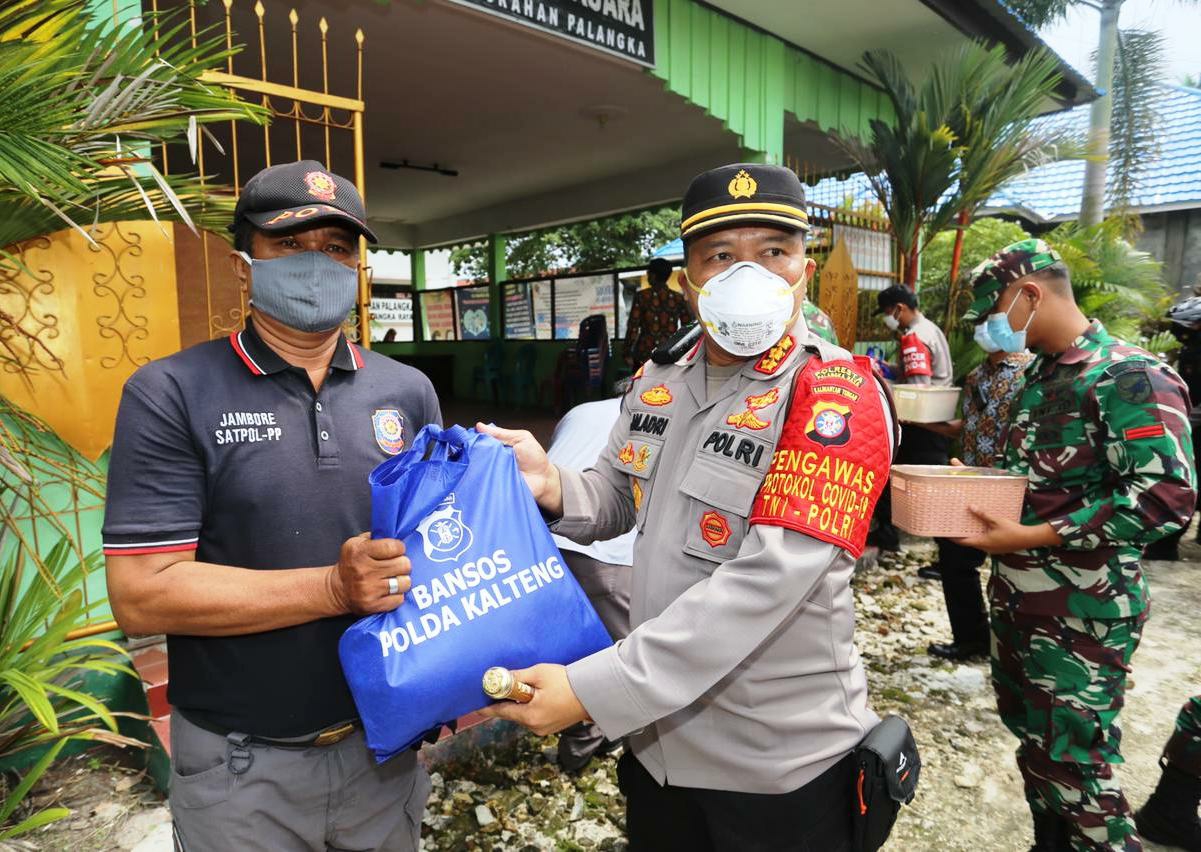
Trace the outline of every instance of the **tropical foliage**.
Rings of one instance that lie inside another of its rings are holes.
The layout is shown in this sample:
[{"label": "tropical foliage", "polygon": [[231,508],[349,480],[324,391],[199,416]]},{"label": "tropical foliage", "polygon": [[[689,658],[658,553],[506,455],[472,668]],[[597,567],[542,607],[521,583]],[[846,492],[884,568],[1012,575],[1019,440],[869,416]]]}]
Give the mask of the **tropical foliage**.
[{"label": "tropical foliage", "polygon": [[[600,270],[645,264],[655,249],[677,237],[679,233],[679,214],[676,208],[664,208],[587,221],[508,237],[506,243],[506,269],[508,278],[529,278],[564,270]],[[479,281],[487,278],[487,249],[482,243],[453,248],[451,259],[456,275]]]},{"label": "tropical foliage", "polygon": [[885,50],[866,53],[861,63],[865,73],[885,91],[893,108],[893,120],[872,119],[869,139],[864,143],[845,133],[841,145],[868,177],[874,194],[884,209],[905,262],[904,280],[911,288],[917,282],[917,259],[926,242],[958,219],[965,223],[1004,181],[1041,163],[1075,154],[1077,148],[1057,129],[1032,130],[1031,121],[1041,113],[1059,82],[1055,57],[1045,51],[1033,51],[1012,63],[1002,49],[973,42],[936,60],[928,77],[919,85],[910,80],[896,57]]},{"label": "tropical foliage", "polygon": [[206,192],[198,175],[163,175],[151,159],[152,150],[161,143],[186,141],[194,152],[206,123],[230,120],[266,121],[263,109],[239,101],[228,89],[200,82],[202,72],[224,64],[227,52],[223,35],[208,33],[194,43],[183,35],[187,21],[180,15],[146,16],[142,26],[112,26],[91,16],[86,0],[16,0],[0,5],[0,169],[0,248],[69,225],[86,234],[85,225],[124,218],[165,217],[203,225],[226,221],[232,199]]},{"label": "tropical foliage", "polygon": [[[64,537],[41,559],[37,576],[28,576],[35,567],[22,548],[9,548],[10,554],[0,568],[0,760],[39,747],[46,749],[0,803],[0,840],[22,834],[70,814],[65,808],[53,807],[13,818],[26,796],[64,747],[73,740],[103,742],[119,746],[142,745],[118,732],[117,715],[80,687],[84,676],[119,677],[136,676],[126,663],[124,650],[110,641],[95,637],[67,639],[70,632],[84,626],[101,601],[85,605],[81,589],[86,572],[102,570],[99,554],[89,555],[82,563],[74,557],[72,543]],[[5,527],[0,530],[0,551],[4,550],[4,538],[12,532]]]},{"label": "tropical foliage", "polygon": [[945,231],[934,236],[922,251],[919,293],[921,311],[949,332],[955,327],[970,301],[970,292],[968,286],[968,272],[1001,247],[1029,236],[1018,223],[990,217],[976,220],[963,231],[962,250],[958,279],[952,289],[951,271],[956,231]]},{"label": "tropical foliage", "polygon": [[1163,341],[1152,343],[1150,338],[1162,325],[1162,319],[1172,300],[1171,291],[1162,278],[1162,264],[1146,252],[1136,249],[1126,238],[1124,231],[1125,223],[1119,218],[1110,218],[1098,225],[1088,226],[1072,223],[1061,225],[1044,237],[1061,255],[1071,271],[1076,300],[1087,316],[1098,318],[1118,337],[1152,347],[1161,352],[1174,347]]},{"label": "tropical foliage", "polygon": [[[1095,66],[1093,80],[1100,94],[1091,111],[1088,149],[1091,155],[1086,165],[1086,178],[1082,196],[1080,221],[1094,226],[1102,220],[1106,193],[1112,206],[1120,212],[1127,201],[1146,153],[1154,146],[1157,118],[1149,108],[1151,87],[1160,81],[1162,60],[1162,40],[1158,34],[1119,27],[1120,12],[1125,0],[1008,0],[1007,5],[1030,25],[1040,28],[1064,19],[1071,10],[1084,7],[1100,12],[1098,47],[1093,56]],[[1106,186],[1107,174],[1112,181]]]},{"label": "tropical foliage", "polygon": [[[1146,252],[1136,249],[1125,236],[1125,222],[1118,216],[1091,227],[1068,222],[1040,236],[1061,254],[1071,274],[1076,299],[1085,315],[1101,320],[1112,333],[1156,353],[1169,353],[1180,344],[1164,328],[1163,317],[1172,300],[1170,289],[1162,278],[1162,264]],[[948,304],[950,259],[953,234],[947,231],[932,239],[923,256],[920,295],[921,311],[933,318],[949,317],[945,327],[958,380],[982,360],[983,354],[972,339],[972,328],[959,320],[970,301],[969,286],[970,269],[1004,245],[1029,236],[1018,224],[985,217],[966,229],[963,244],[963,265],[952,304]]]}]

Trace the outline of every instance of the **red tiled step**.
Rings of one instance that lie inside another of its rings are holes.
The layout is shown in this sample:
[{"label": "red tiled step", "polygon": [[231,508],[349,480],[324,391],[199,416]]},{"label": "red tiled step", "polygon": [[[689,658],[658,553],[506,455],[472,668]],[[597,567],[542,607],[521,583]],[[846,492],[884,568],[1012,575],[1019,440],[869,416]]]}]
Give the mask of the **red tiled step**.
[{"label": "red tiled step", "polygon": [[150,725],[160,744],[164,751],[170,756],[170,715],[157,718],[151,720]]}]

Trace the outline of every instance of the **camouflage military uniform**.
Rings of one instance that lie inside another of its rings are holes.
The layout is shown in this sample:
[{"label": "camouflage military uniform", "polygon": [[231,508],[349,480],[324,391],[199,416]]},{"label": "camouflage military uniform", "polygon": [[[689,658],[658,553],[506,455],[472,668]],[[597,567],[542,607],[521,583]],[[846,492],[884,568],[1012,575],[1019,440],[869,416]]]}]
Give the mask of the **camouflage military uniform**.
[{"label": "camouflage military uniform", "polygon": [[1122,761],[1117,716],[1123,704],[1126,677],[1148,613],[1149,591],[1138,564],[1143,546],[1179,528],[1191,512],[1195,495],[1187,392],[1178,375],[1147,352],[1114,339],[1096,321],[1064,354],[1037,359],[1027,371],[1027,384],[1014,409],[1004,467],[1029,476],[1023,523],[1050,522],[1063,539],[1062,546],[1009,554],[999,560],[989,584],[993,613],[993,679],[1003,722],[1022,740],[1017,757],[1032,810],[1058,812],[1076,826],[1073,841],[1077,849],[1139,849],[1130,811],[1111,766]]},{"label": "camouflage military uniform", "polygon": [[1165,749],[1164,756],[1170,764],[1201,779],[1201,695],[1191,697],[1178,714],[1174,732]]},{"label": "camouflage military uniform", "polygon": [[834,345],[840,345],[835,328],[830,317],[813,302],[807,298],[802,301],[802,314],[810,331],[818,337]]}]

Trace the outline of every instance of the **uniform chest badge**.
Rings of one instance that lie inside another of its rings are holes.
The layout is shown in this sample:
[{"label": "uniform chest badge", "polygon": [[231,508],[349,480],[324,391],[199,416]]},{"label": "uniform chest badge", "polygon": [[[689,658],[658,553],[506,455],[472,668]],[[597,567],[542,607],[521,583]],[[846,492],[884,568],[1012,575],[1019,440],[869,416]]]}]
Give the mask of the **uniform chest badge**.
[{"label": "uniform chest badge", "polygon": [[757,413],[776,404],[779,400],[780,394],[779,388],[775,387],[763,394],[745,397],[747,408],[741,412],[729,415],[726,419],[726,424],[741,429],[760,431],[771,425],[771,421],[759,417]]},{"label": "uniform chest badge", "polygon": [[715,511],[705,511],[700,520],[700,528],[703,540],[712,548],[716,548],[726,544],[731,536],[731,530],[727,518]]},{"label": "uniform chest badge", "polygon": [[640,399],[643,403],[654,406],[665,406],[673,401],[673,397],[668,388],[664,385],[660,384],[645,391],[640,395]]},{"label": "uniform chest badge", "polygon": [[403,417],[397,409],[382,409],[374,411],[372,418],[375,438],[379,447],[386,453],[390,455],[397,455],[403,450],[405,442],[404,436]]},{"label": "uniform chest badge", "polygon": [[640,510],[643,498],[643,489],[638,480],[631,477],[631,494],[633,499],[635,511],[639,511]]},{"label": "uniform chest badge", "polygon": [[825,401],[818,401],[813,407],[811,416],[805,427],[805,434],[811,440],[823,446],[843,446],[851,440],[851,433],[849,422],[851,412],[849,407],[835,402]]}]

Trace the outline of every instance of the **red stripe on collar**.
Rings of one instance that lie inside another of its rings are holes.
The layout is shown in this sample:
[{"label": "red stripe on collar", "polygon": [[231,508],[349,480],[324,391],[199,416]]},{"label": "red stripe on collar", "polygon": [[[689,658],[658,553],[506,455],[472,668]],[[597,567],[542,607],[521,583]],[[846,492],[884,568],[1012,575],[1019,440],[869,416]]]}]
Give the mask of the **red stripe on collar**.
[{"label": "red stripe on collar", "polygon": [[235,332],[229,338],[232,347],[237,355],[254,375],[265,375],[264,371],[258,367],[245,351],[239,339],[239,333]]}]

